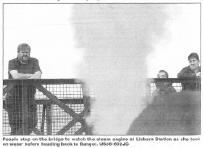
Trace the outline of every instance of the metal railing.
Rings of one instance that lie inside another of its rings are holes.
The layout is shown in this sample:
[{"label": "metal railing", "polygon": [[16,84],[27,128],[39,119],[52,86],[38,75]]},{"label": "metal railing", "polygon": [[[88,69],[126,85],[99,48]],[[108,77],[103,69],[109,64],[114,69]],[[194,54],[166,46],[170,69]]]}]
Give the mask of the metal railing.
[{"label": "metal railing", "polygon": [[[85,116],[88,112],[89,108],[88,97],[85,93],[84,83],[81,81],[73,79],[42,79],[38,80],[3,80],[4,90],[4,100],[3,123],[3,135],[9,135],[11,131],[9,124],[8,113],[10,113],[12,118],[19,118],[11,122],[20,122],[18,123],[14,123],[16,127],[18,124],[22,124],[21,129],[21,134],[26,134],[28,129],[29,124],[29,108],[33,106],[29,104],[34,97],[37,107],[37,126],[33,130],[31,134],[42,135],[58,135],[83,134],[87,134],[87,126],[85,120]],[[11,109],[15,107],[15,111],[13,116],[8,108],[11,103]],[[7,100],[11,99],[10,104]]]},{"label": "metal railing", "polygon": [[156,90],[159,85],[160,84],[161,84],[160,87],[167,85],[171,85],[176,91],[176,92],[187,91],[200,91],[201,89],[201,79],[199,78],[194,79],[194,78],[181,79],[177,78],[151,78],[153,79],[148,79],[147,82],[147,86],[149,91],[148,91],[151,96],[155,90]]},{"label": "metal railing", "polygon": [[[21,124],[22,135],[26,134],[28,129],[29,124],[29,116],[30,108],[29,104],[33,98],[35,101],[37,108],[36,115],[37,113],[37,124],[32,130],[31,135],[71,135],[75,134],[78,135],[91,134],[88,126],[85,121],[85,117],[89,114],[90,108],[90,97],[87,92],[87,89],[82,81],[75,79],[41,79],[37,80],[3,80],[4,89],[3,92],[4,95],[3,100],[3,107],[4,105],[3,114],[3,135],[11,135],[11,125],[9,124],[8,113],[8,104],[6,100],[13,98],[19,101],[19,97],[20,99],[20,109],[19,113],[22,120],[19,124]],[[166,79],[159,79],[156,78],[152,79],[147,79],[147,85],[149,90],[147,95],[152,95],[157,88],[157,83],[170,83],[175,89],[177,93],[183,90],[182,85],[192,84],[193,90],[200,90],[200,86],[201,84],[200,79],[178,79],[174,78]],[[14,107],[18,105],[17,102]],[[17,112],[14,113],[17,114]]]}]

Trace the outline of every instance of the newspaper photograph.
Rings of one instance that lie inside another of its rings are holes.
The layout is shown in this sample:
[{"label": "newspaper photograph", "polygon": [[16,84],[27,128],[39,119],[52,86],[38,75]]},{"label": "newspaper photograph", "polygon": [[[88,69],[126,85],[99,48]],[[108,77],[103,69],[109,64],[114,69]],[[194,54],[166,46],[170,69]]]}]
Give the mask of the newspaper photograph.
[{"label": "newspaper photograph", "polygon": [[2,98],[1,105],[1,142],[3,147],[85,147],[124,147],[128,148],[141,147],[181,147],[200,147],[202,142],[201,131],[201,17],[202,1],[145,1],[133,0],[129,1],[103,0],[80,0],[76,1],[70,0],[28,0],[1,0],[2,47],[1,56],[2,77],[1,94]]}]

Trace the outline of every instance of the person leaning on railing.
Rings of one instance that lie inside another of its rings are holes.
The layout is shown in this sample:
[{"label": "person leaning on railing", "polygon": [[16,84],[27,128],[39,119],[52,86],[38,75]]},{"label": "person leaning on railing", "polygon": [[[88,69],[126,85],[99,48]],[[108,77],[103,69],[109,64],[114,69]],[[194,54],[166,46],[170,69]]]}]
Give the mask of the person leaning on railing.
[{"label": "person leaning on railing", "polygon": [[[200,66],[199,57],[197,53],[192,53],[188,56],[189,66],[185,67],[178,73],[177,77],[183,79],[194,78],[194,80],[197,78],[201,78],[201,68]],[[184,82],[180,83],[182,84],[182,90],[199,90],[200,88],[200,82],[196,82],[198,81],[194,82]]]},{"label": "person leaning on railing", "polygon": [[[160,95],[174,93],[177,91],[175,89],[172,85],[172,83],[167,81],[168,82],[159,81],[161,82],[155,82],[156,88],[156,89],[153,93],[153,95]],[[169,77],[167,72],[164,70],[160,70],[157,75],[157,78],[167,78]]]},{"label": "person leaning on railing", "polygon": [[[34,99],[35,93],[36,91],[34,86],[30,84],[26,85],[17,84],[7,93],[6,100],[6,109],[8,113],[9,123],[9,124],[11,128],[11,135],[29,135],[36,126],[37,124],[37,107]],[[18,45],[17,52],[17,58],[10,60],[9,63],[8,71],[9,75],[9,79],[40,79],[41,77],[41,70],[37,59],[35,58],[30,57],[30,53],[31,49],[29,45],[25,43]],[[28,113],[26,113],[28,118],[28,123],[23,123],[22,110],[23,107],[22,102],[22,98],[25,97],[28,99]],[[23,96],[23,91],[26,86],[27,93],[26,91],[27,96]],[[27,124],[27,129],[22,130],[22,124]]]}]

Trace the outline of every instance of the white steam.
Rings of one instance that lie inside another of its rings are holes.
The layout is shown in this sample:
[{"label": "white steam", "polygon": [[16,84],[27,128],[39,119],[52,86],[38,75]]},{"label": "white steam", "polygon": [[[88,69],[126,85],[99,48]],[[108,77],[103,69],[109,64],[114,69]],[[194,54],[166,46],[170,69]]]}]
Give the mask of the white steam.
[{"label": "white steam", "polygon": [[91,114],[88,120],[89,123],[94,125],[94,129],[93,133],[99,135],[121,135],[125,134],[134,118],[138,116],[145,106],[146,101],[143,96],[146,94],[145,83],[147,71],[146,60],[147,55],[153,50],[153,46],[162,35],[164,28],[163,28],[166,17],[163,10],[164,6],[162,5],[136,4],[78,4],[74,6],[73,17],[75,36],[77,44],[77,48],[83,49],[84,60],[78,69],[79,69],[80,76],[88,85],[88,87],[92,88],[96,97],[91,109]]}]

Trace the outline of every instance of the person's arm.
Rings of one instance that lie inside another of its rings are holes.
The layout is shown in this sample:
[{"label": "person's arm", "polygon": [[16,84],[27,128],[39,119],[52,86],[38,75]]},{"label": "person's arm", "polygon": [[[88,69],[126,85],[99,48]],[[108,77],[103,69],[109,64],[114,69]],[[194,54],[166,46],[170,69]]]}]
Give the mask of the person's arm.
[{"label": "person's arm", "polygon": [[31,76],[27,79],[40,79],[41,77],[41,73],[42,75],[41,71],[38,71],[33,74],[31,74]]},{"label": "person's arm", "polygon": [[17,65],[15,61],[13,60],[9,61],[9,73],[10,73],[12,78],[15,79],[40,79],[41,77],[41,72],[37,58],[34,62],[34,70],[35,70],[34,74],[26,73],[19,73],[17,70]]},{"label": "person's arm", "polygon": [[10,73],[13,79],[40,79],[41,77],[41,73],[42,72],[38,71],[33,74],[19,73],[15,70],[11,70],[13,71],[10,71]]},{"label": "person's arm", "polygon": [[13,79],[26,79],[30,78],[32,74],[30,74],[18,73],[18,71],[16,70],[11,70],[10,73]]}]

